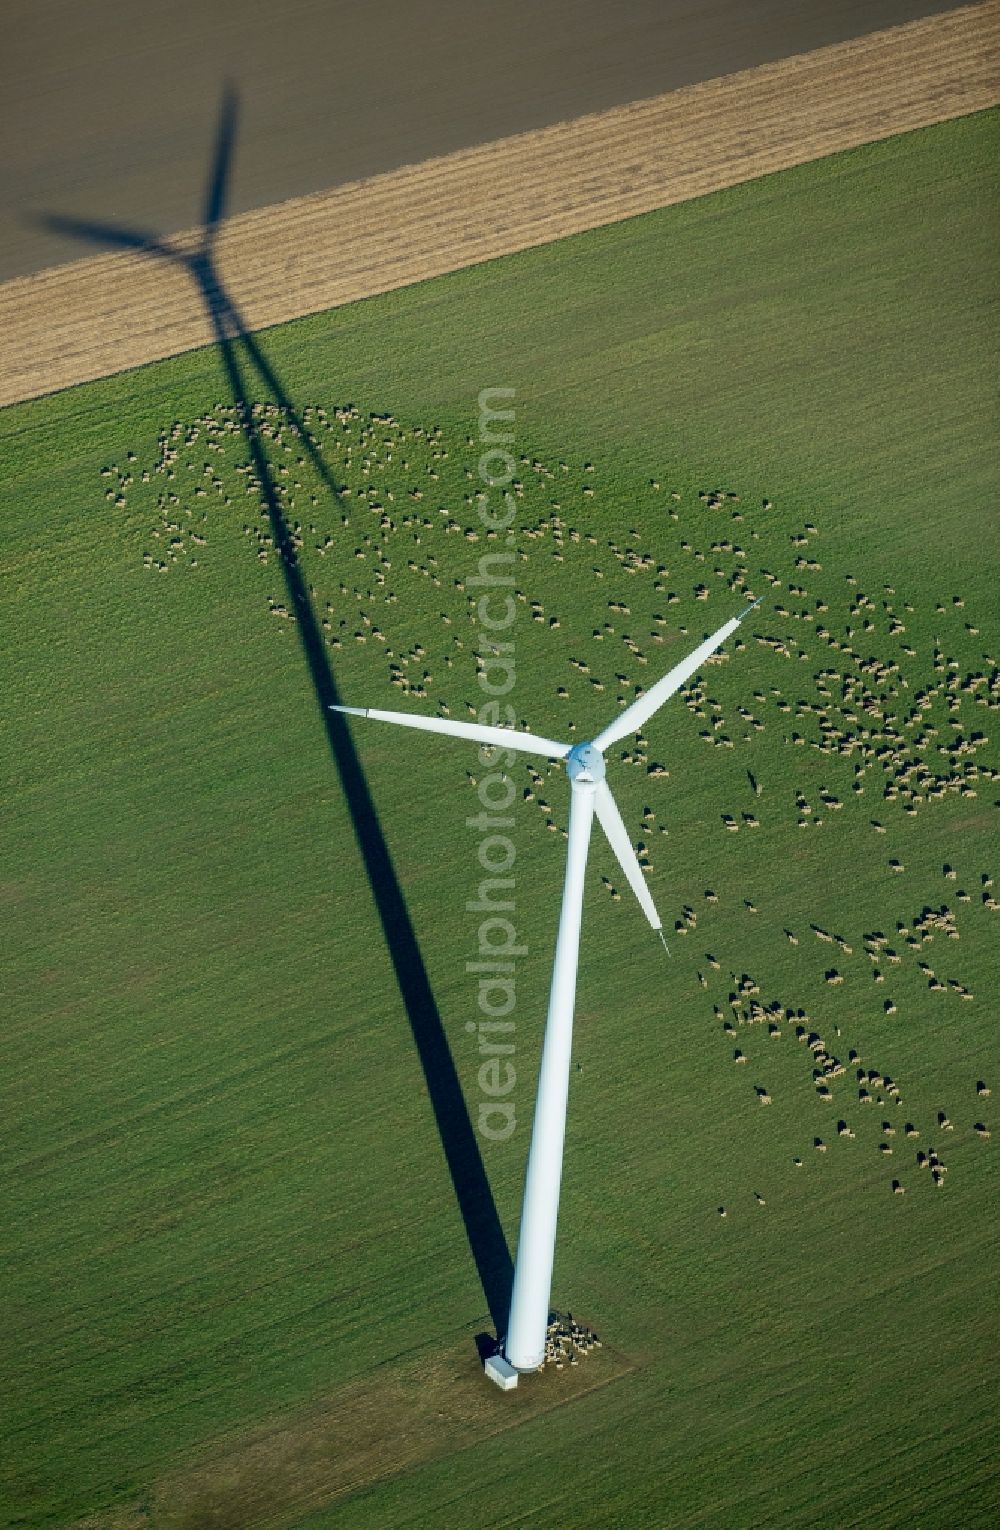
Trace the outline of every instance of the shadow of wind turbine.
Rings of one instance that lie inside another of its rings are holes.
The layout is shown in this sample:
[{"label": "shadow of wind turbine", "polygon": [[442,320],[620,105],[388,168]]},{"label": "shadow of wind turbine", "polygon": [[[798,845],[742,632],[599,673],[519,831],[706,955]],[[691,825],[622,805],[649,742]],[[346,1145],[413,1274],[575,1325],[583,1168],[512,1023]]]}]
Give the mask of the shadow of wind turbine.
[{"label": "shadow of wind turbine", "polygon": [[194,248],[178,246],[160,237],[97,222],[51,215],[41,221],[54,230],[182,265],[194,281],[208,317],[268,515],[297,632],[327,740],[343,790],[417,1052],[463,1224],[497,1337],[505,1331],[513,1266],[462,1087],[409,912],[373,800],[345,718],[336,710],[340,695],[277,488],[277,483],[246,387],[241,351],[293,426],[317,474],[332,495],[340,491],[313,438],[295,410],[275,370],[248,329],[220,277],[214,258],[215,237],[223,218],[236,135],[239,102],[235,91],[227,88],[222,103],[200,237]]}]

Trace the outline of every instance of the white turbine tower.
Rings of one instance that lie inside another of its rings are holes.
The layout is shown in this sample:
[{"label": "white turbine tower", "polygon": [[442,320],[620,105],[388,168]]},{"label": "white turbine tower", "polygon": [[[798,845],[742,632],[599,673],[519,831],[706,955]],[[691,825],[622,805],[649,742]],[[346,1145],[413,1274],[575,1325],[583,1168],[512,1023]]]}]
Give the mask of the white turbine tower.
[{"label": "white turbine tower", "polygon": [[336,706],[332,710],[471,740],[487,745],[565,760],[571,791],[566,870],[527,1170],[504,1356],[515,1371],[536,1371],[544,1362],[561,1177],[585,871],[593,818],[597,818],[649,922],[663,940],[662,925],[620,813],[605,778],[604,750],[641,727],[701,666],[728,639],[759,600],[728,621],[589,741],[575,746],[511,729],[375,709]]}]

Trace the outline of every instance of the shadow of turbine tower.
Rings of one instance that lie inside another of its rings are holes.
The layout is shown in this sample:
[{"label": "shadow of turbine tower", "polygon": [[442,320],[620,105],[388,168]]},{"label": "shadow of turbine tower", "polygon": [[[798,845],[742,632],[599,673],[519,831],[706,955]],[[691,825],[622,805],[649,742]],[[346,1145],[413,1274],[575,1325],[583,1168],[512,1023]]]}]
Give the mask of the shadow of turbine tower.
[{"label": "shadow of turbine tower", "polygon": [[411,919],[368,785],[345,719],[335,708],[341,699],[276,486],[276,479],[247,394],[241,352],[292,424],[318,476],[332,495],[340,489],[294,408],[278,376],[245,323],[217,270],[214,245],[223,216],[236,136],[238,97],[229,87],[223,97],[212,165],[206,192],[201,238],[193,250],[159,237],[96,222],[51,215],[42,220],[53,230],[181,265],[191,277],[205,307],[261,491],[295,623],[328,744],[342,786],[418,1056],[469,1245],[497,1336],[505,1333],[513,1265],[466,1102]]}]

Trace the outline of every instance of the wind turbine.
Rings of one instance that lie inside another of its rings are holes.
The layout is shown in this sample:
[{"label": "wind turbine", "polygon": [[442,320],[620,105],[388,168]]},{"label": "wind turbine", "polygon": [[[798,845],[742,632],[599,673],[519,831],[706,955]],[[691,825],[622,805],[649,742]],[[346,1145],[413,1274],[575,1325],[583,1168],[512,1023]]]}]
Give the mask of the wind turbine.
[{"label": "wind turbine", "polygon": [[565,760],[571,789],[566,868],[527,1170],[507,1330],[501,1351],[514,1371],[536,1371],[544,1361],[561,1179],[586,862],[593,820],[597,818],[652,928],[664,939],[661,922],[619,810],[606,780],[604,751],[640,728],[702,665],[760,602],[756,601],[716,631],[589,741],[574,746],[514,729],[376,709],[334,706],[339,712],[466,739],[485,745]]}]

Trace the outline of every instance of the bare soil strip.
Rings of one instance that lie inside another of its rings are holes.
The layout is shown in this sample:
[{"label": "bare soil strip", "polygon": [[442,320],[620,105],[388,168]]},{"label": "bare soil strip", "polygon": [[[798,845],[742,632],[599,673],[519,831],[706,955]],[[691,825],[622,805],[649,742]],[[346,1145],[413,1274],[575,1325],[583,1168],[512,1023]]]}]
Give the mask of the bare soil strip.
[{"label": "bare soil strip", "polygon": [[281,1530],[300,1521],[306,1513],[361,1493],[376,1483],[435,1460],[475,1448],[482,1441],[635,1373],[637,1365],[608,1349],[588,1356],[576,1369],[557,1372],[550,1368],[528,1379],[514,1392],[502,1394],[485,1378],[467,1336],[442,1351],[425,1351],[397,1360],[339,1388],[306,1413],[279,1415],[272,1423],[209,1447],[201,1461],[178,1467],[145,1488],[143,1508],[124,1507],[77,1522],[75,1530],[200,1530],[252,1525],[262,1530]]},{"label": "bare soil strip", "polygon": [[[248,328],[256,330],[698,196],[839,151],[990,107],[1000,100],[1000,0],[977,4],[558,125],[520,135],[236,217],[220,229],[217,251],[220,273]],[[209,344],[213,333],[194,286],[181,268],[141,254],[114,254],[87,259],[0,285],[0,406]]]}]

